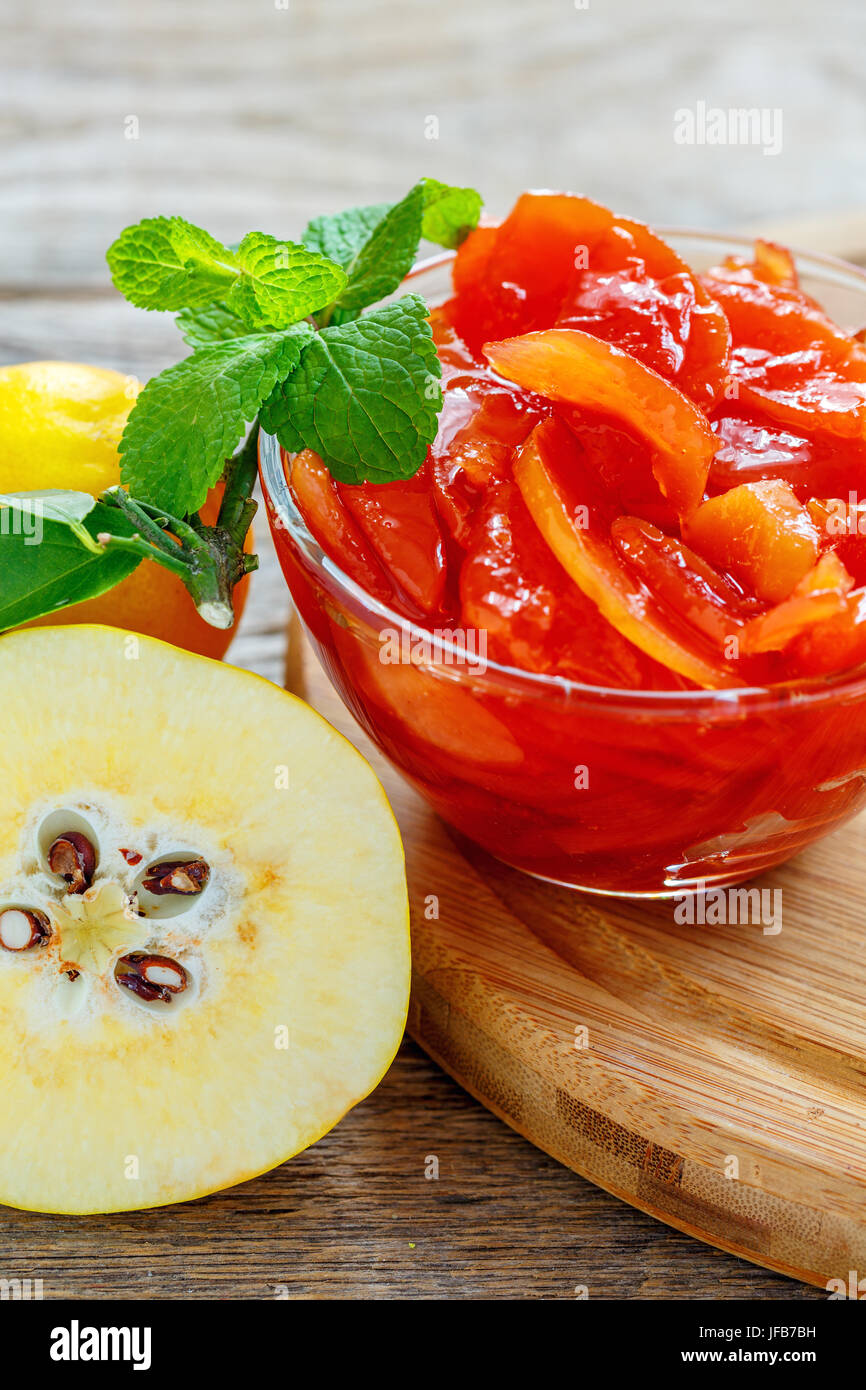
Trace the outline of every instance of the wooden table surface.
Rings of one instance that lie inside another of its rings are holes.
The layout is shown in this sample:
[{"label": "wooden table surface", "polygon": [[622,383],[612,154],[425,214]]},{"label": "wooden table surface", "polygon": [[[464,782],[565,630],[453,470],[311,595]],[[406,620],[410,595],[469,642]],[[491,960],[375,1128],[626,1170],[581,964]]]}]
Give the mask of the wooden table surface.
[{"label": "wooden table surface", "polygon": [[[592,0],[588,7],[563,0],[444,0],[433,8],[414,0],[261,0],[121,0],[11,5],[1,9],[4,237],[0,255],[0,363],[54,356],[113,365],[146,378],[180,353],[172,325],[123,305],[109,288],[101,254],[125,222],[160,212],[181,212],[229,240],[254,226],[292,236],[313,213],[399,194],[422,172],[479,185],[497,213],[526,185],[579,187],[638,216],[721,228],[804,218],[863,206],[862,151],[866,134],[859,56],[866,15],[859,0],[836,0],[832,13],[782,0],[733,0],[721,10],[673,0]],[[408,1042],[379,1089],[318,1145],[269,1176],[184,1207],[98,1218],[57,1218],[0,1209],[0,1277],[42,1277],[46,1297],[268,1298],[285,1286],[291,1297],[570,1298],[584,1284],[592,1298],[812,1299],[821,1293],[698,1244],[630,1208],[561,1167],[486,1112]],[[672,110],[699,100],[785,108],[786,147],[777,159],[753,149],[687,150],[671,140]],[[230,659],[281,680],[289,599],[261,524],[262,568]],[[852,251],[866,246],[859,218],[849,232]],[[425,1158],[439,1157],[439,1181],[425,1180]],[[438,139],[428,139],[430,115],[439,121]]]}]

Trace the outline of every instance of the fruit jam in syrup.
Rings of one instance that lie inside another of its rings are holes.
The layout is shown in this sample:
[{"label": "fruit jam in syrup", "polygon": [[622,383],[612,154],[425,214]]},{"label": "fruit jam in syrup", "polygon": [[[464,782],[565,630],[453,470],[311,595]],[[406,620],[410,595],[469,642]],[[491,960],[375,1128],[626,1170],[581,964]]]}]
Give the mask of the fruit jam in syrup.
[{"label": "fruit jam in syrup", "polygon": [[[366,729],[449,822],[501,858],[548,878],[606,891],[657,893],[699,881],[734,881],[788,856],[861,806],[866,725],[862,699],[797,699],[793,684],[841,675],[866,661],[866,509],[855,501],[866,478],[866,351],[799,288],[793,258],[781,247],[758,241],[752,259],[733,257],[700,276],[648,228],[574,195],[524,194],[501,226],[481,226],[464,241],[453,264],[454,297],[430,312],[445,390],[438,435],[420,472],[408,481],[353,486],[337,483],[309,450],[286,462],[294,500],[315,539],[345,575],[416,628],[474,634],[491,663],[581,686],[441,666],[383,662],[380,632],[339,608],[279,529],[277,546],[298,607],[340,692]],[[674,698],[703,690],[730,693],[713,701]],[[660,701],[636,700],[628,692],[668,692]]]}]

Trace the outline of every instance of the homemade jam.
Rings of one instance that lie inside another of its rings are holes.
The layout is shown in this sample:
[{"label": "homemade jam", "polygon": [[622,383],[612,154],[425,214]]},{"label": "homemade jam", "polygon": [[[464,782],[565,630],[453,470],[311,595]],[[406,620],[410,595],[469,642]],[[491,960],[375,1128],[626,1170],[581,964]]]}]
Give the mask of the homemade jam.
[{"label": "homemade jam", "polygon": [[311,451],[285,460],[294,506],[331,562],[373,601],[369,607],[311,564],[285,529],[274,530],[280,557],[302,616],[347,704],[382,748],[451,823],[502,859],[548,878],[608,892],[660,893],[695,883],[733,881],[791,854],[864,804],[866,712],[855,672],[866,659],[866,346],[834,323],[802,288],[790,253],[764,241],[698,275],[652,230],[573,194],[524,194],[504,223],[472,231],[453,260],[453,296],[430,312],[445,394],[438,435],[421,470],[407,482],[339,484]]}]

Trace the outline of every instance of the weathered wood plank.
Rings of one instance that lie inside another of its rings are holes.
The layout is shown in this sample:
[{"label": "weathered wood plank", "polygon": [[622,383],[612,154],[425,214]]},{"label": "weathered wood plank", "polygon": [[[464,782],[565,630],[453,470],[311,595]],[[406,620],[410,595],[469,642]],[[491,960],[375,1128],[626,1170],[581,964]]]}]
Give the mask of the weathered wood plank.
[{"label": "weathered wood plank", "polygon": [[[532,0],[439,0],[258,0],[147,0],[75,0],[65,5],[35,0],[3,9],[3,139],[0,149],[4,234],[0,283],[105,283],[104,248],[124,224],[159,211],[183,213],[231,240],[253,227],[296,236],[310,214],[400,194],[422,173],[478,185],[497,214],[526,186],[576,187],[650,221],[722,228],[858,208],[866,204],[862,159],[866,130],[861,57],[866,41],[866,12],[860,0],[835,0],[831,9],[800,6],[793,21],[788,0],[731,0],[723,6],[686,7],[681,0]],[[782,152],[766,157],[759,146],[684,146],[674,142],[674,112],[697,104],[782,109]]]}]

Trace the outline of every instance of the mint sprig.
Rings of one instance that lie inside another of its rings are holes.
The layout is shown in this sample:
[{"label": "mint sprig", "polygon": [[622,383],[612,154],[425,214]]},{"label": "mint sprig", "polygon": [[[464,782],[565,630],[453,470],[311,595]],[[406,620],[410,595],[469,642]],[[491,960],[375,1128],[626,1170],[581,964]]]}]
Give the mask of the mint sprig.
[{"label": "mint sprig", "polygon": [[456,249],[469,233],[478,223],[482,205],[481,195],[475,189],[451,186],[433,179],[425,179],[424,183],[425,203],[422,224],[422,238],[451,249]]},{"label": "mint sprig", "polygon": [[303,245],[325,256],[345,268],[356,256],[393,205],[388,202],[351,208],[335,214],[319,216],[309,222],[302,236]]},{"label": "mint sprig", "polygon": [[346,272],[332,261],[296,243],[282,242],[259,231],[245,235],[237,250],[239,274],[227,298],[226,307],[240,317],[251,329],[284,327],[297,322],[337,299],[346,283]]},{"label": "mint sprig", "polygon": [[425,302],[418,295],[409,295],[349,323],[324,329],[306,343],[297,371],[280,383],[261,411],[263,428],[277,435],[284,447],[297,450],[298,440],[327,459],[332,475],[346,483],[382,482],[411,477],[423,463],[429,445],[435,437],[441,400],[439,360],[434,346]]},{"label": "mint sprig", "polygon": [[[429,177],[419,181],[422,198],[422,213],[417,240],[424,239],[454,250],[478,222],[482,205],[481,195],[475,189],[451,186]],[[320,216],[309,223],[302,238],[304,244],[346,267],[355,259],[385,217],[402,205],[381,203],[352,208],[330,215]],[[414,188],[406,198],[412,199]]]},{"label": "mint sprig", "polygon": [[302,323],[282,332],[248,335],[197,349],[192,355],[161,373],[146,385],[130,415],[120,443],[122,480],[133,494],[180,517],[200,509],[211,487],[220,479],[227,458],[278,382],[290,377],[300,361],[304,344],[313,336],[313,328]]},{"label": "mint sprig", "polygon": [[195,348],[229,340],[246,334],[248,330],[244,321],[224,304],[214,303],[201,307],[188,307],[177,313],[175,321],[186,343]]},{"label": "mint sprig", "polygon": [[425,201],[424,184],[420,183],[413,187],[404,199],[387,210],[366,240],[358,249],[346,266],[347,283],[336,301],[334,318],[342,320],[356,316],[360,310],[391,294],[398,288],[413,264],[421,237]]},{"label": "mint sprig", "polygon": [[[153,559],[181,579],[189,591],[201,616],[214,627],[225,629],[234,625],[232,590],[242,577],[258,567],[257,557],[244,553],[244,543],[257,505],[248,498],[255,479],[257,460],[257,440],[254,433],[228,466],[226,486],[216,526],[204,526],[199,518],[182,519],[130,497],[120,485],[102,493],[101,504],[117,509],[109,529],[98,533],[96,539],[109,557],[117,553]],[[240,501],[236,493],[241,488],[246,496]],[[123,524],[132,527],[131,534],[124,533]]]},{"label": "mint sprig", "polygon": [[129,301],[138,307],[157,310],[174,310],[211,303],[222,298],[239,275],[234,253],[201,229],[178,217],[156,217],[126,228],[108,250],[106,256],[114,284]]},{"label": "mint sprig", "polygon": [[246,324],[246,331],[287,327],[335,300],[347,281],[344,270],[322,255],[294,242],[282,242],[264,233],[250,232],[236,248],[225,247],[203,230],[178,217],[147,219],[125,230],[106,253],[115,286],[137,307],[166,310],[191,309],[223,301],[228,311]]},{"label": "mint sprig", "polygon": [[398,289],[415,259],[422,237],[454,247],[477,222],[482,201],[476,191],[422,178],[399,203],[369,205],[312,220],[298,244],[253,231],[231,248],[180,218],[154,218],[126,229],[109,250],[108,258],[116,286],[135,303],[178,311],[178,326],[194,353],[150,382],[133,407],[121,444],[123,480],[136,495],[180,515],[197,508],[220,474],[223,458],[234,448],[261,407],[264,427],[276,433],[286,449],[314,448],[338,479],[386,481],[416,473],[435,434],[439,408],[438,367],[422,301],[412,294],[383,309],[370,309]]},{"label": "mint sprig", "polygon": [[[75,515],[79,503],[68,502],[69,514],[49,523],[80,551],[73,565],[88,564],[91,585],[148,555],[181,577],[207,620],[223,626],[231,619],[231,588],[256,562],[242,550],[255,505],[250,496],[255,478],[257,423],[277,434],[285,449],[314,448],[337,479],[351,483],[408,478],[417,471],[436,432],[441,401],[440,370],[424,302],[412,293],[375,308],[400,287],[424,239],[455,248],[478,220],[482,200],[476,191],[422,178],[400,202],[366,205],[312,220],[299,243],[252,231],[231,247],[180,217],[152,217],[122,231],[106,255],[115,285],[130,302],[145,309],[172,311],[192,354],[149,381],[132,408],[120,445],[123,489],[110,489],[93,509]],[[216,527],[204,526],[196,513],[221,475],[227,483]],[[245,446],[234,452],[252,424]]]}]

